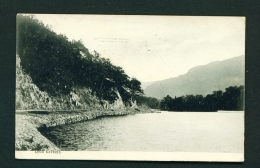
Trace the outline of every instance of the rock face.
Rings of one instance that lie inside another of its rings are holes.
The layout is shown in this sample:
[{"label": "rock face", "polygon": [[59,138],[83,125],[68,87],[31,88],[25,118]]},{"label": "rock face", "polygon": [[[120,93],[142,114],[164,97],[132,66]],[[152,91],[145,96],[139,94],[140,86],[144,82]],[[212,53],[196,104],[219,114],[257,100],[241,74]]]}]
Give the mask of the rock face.
[{"label": "rock face", "polygon": [[100,100],[96,97],[91,94],[91,89],[87,88],[75,88],[67,95],[60,95],[55,97],[51,96],[46,92],[40,90],[33,82],[30,76],[24,73],[20,65],[20,59],[18,55],[16,57],[16,110],[30,110],[30,109],[34,110],[38,109],[45,110],[63,110],[76,109],[99,108],[112,109],[116,109],[125,108],[121,97],[119,93],[115,88],[115,92],[119,95],[117,100],[111,104],[104,100]]},{"label": "rock face", "polygon": [[241,56],[233,58],[222,61],[213,62],[209,64],[192,68],[185,74],[177,77],[155,82],[147,87],[144,92],[147,96],[154,97],[161,99],[169,94],[171,97],[180,96],[184,96],[190,94],[194,95],[199,94],[205,96],[212,93],[214,91],[220,90],[224,91],[226,87],[233,86],[237,86],[244,85],[245,75],[245,56]]}]

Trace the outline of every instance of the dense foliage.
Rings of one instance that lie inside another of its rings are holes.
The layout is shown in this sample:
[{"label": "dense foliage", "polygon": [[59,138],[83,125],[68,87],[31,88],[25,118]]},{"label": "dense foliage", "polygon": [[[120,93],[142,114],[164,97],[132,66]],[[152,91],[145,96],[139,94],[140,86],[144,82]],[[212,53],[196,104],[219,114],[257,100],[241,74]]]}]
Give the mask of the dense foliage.
[{"label": "dense foliage", "polygon": [[155,109],[159,109],[160,105],[160,101],[157,99],[152,97],[138,96],[135,100],[137,101],[137,105],[144,105],[150,108]]},{"label": "dense foliage", "polygon": [[238,86],[231,86],[227,88],[226,87],[225,92],[219,91],[214,91],[213,94],[208,94],[208,95],[204,97],[201,95],[188,95],[180,97],[177,97],[173,98],[168,95],[161,100],[160,104],[160,108],[161,110],[174,111],[208,111],[229,110],[233,110],[237,111],[239,110],[243,110],[244,105],[243,101],[244,93],[244,87],[242,86],[236,87]]},{"label": "dense foliage", "polygon": [[45,91],[52,96],[56,96],[69,94],[75,87],[86,87],[92,89],[92,94],[104,100],[112,102],[118,98],[118,91],[125,103],[129,102],[134,95],[143,93],[138,80],[134,78],[130,79],[121,67],[112,65],[109,59],[102,58],[95,50],[93,55],[89,51],[82,43],[81,41],[69,41],[65,35],[57,34],[32,16],[17,15],[17,52],[21,59],[21,65],[24,72],[30,75],[33,82],[38,86],[41,91]]}]

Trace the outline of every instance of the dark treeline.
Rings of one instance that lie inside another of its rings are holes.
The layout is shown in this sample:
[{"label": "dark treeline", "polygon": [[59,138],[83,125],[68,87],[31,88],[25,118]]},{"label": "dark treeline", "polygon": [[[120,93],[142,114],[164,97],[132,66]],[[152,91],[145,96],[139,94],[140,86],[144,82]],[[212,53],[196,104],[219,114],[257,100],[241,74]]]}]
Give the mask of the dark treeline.
[{"label": "dark treeline", "polygon": [[52,96],[63,95],[69,94],[73,89],[73,87],[83,87],[90,88],[93,95],[97,96],[98,98],[112,102],[118,98],[118,94],[119,92],[125,104],[131,103],[133,96],[143,94],[143,90],[141,88],[141,83],[136,79],[128,76],[121,67],[112,65],[109,59],[102,58],[95,50],[93,55],[89,51],[82,43],[81,41],[69,41],[65,35],[55,33],[47,26],[32,16],[17,15],[17,53],[21,60],[21,66],[24,72],[30,75],[34,83],[38,86],[41,91],[45,91]]},{"label": "dark treeline", "polygon": [[159,109],[160,105],[160,101],[158,99],[151,97],[139,96],[138,95],[135,99],[137,103],[137,105],[145,105],[150,108],[155,109]]},{"label": "dark treeline", "polygon": [[161,110],[174,111],[209,111],[228,110],[232,110],[236,111],[243,110],[244,103],[243,99],[244,95],[244,86],[231,86],[227,88],[226,88],[224,93],[220,90],[218,91],[214,91],[212,94],[208,94],[208,95],[204,97],[201,95],[185,95],[187,96],[177,97],[173,98],[168,95],[161,100],[160,104],[160,108]]}]

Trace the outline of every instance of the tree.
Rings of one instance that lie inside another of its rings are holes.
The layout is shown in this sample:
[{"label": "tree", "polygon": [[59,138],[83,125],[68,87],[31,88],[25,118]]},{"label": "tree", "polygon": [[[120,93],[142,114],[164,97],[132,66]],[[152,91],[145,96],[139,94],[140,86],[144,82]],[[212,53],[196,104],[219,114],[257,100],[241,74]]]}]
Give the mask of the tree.
[{"label": "tree", "polygon": [[243,96],[244,90],[243,86],[238,87],[236,86],[231,86],[227,88],[226,89],[226,90],[224,94],[223,95],[223,99],[225,103],[225,109],[228,110],[243,110]]},{"label": "tree", "polygon": [[168,95],[161,100],[160,105],[160,109],[162,110],[175,111],[208,111],[229,110],[243,110],[244,108],[244,87],[242,86],[236,87],[238,86],[231,86],[227,88],[226,88],[224,93],[220,89],[219,91],[215,91],[211,94],[209,94],[204,97],[201,95],[188,95],[180,97],[175,98],[173,99]]},{"label": "tree", "polygon": [[162,99],[160,103],[160,109],[163,110],[167,110],[167,111],[171,110],[171,108],[172,98],[168,95]]},{"label": "tree", "polygon": [[135,96],[140,96],[144,94],[142,89],[141,88],[141,82],[136,79],[137,78],[132,78],[129,82],[128,87],[130,90],[130,94],[132,98],[137,97]]},{"label": "tree", "polygon": [[161,102],[157,99],[152,97],[138,96],[137,98],[136,96],[137,105],[144,105],[151,108],[155,109],[159,109],[160,103]]},{"label": "tree", "polygon": [[[111,63],[109,59],[102,58],[100,54],[96,51],[92,55],[89,51],[83,44],[82,41],[74,41],[76,40],[69,41],[65,35],[57,34],[50,29],[50,28],[31,16],[17,15],[17,33],[18,37],[17,42],[17,52],[21,60],[21,66],[25,73],[30,75],[34,83],[38,86],[41,91],[45,91],[52,96],[56,96],[62,94],[67,95],[72,91],[73,87],[89,87],[93,95],[105,100],[114,101],[117,97],[115,93],[118,90],[123,96],[125,101],[127,101],[136,95],[138,95],[143,92],[140,86],[140,82],[136,79],[131,80],[121,67],[115,66]],[[129,90],[128,94],[125,90]]]}]

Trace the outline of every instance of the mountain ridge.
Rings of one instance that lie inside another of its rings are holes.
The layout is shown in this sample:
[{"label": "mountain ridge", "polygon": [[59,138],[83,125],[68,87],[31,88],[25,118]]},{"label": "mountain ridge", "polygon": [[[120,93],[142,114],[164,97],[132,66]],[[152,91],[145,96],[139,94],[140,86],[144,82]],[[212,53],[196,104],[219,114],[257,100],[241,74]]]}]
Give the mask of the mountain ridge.
[{"label": "mountain ridge", "polygon": [[217,61],[209,63],[205,65],[202,65],[191,68],[186,74],[180,75],[176,77],[154,82],[154,83],[150,85],[145,88],[144,93],[148,96],[155,97],[161,99],[167,95],[174,96],[182,96],[190,94],[200,94],[204,96],[214,91],[219,90],[223,90],[229,86],[233,86],[244,85],[244,78],[245,60],[244,55],[239,56],[221,61]]},{"label": "mountain ridge", "polygon": [[149,82],[141,82],[141,88],[144,90],[149,86],[155,82],[153,81]]}]

